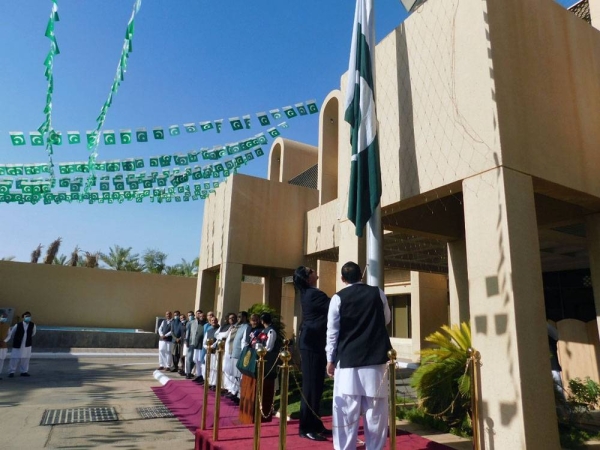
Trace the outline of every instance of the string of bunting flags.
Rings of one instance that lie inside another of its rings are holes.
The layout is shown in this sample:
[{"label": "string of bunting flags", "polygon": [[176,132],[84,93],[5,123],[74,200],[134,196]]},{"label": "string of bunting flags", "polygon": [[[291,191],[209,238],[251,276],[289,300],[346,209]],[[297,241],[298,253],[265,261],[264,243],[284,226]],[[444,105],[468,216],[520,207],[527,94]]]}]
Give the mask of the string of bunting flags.
[{"label": "string of bunting flags", "polygon": [[[105,130],[100,133],[99,129],[87,131],[83,133],[79,131],[67,131],[66,136],[68,145],[81,144],[83,134],[88,147],[97,145],[101,142],[105,145],[114,145],[118,143],[126,145],[133,142],[148,143],[151,137],[155,140],[164,140],[167,135],[173,137],[181,135],[183,129],[187,133],[204,132],[214,130],[221,134],[223,119],[217,120],[185,123],[181,126],[173,125],[166,127],[153,127],[150,134],[146,128],[137,128],[134,133],[132,129],[122,129],[117,132],[113,130]],[[255,113],[259,126],[272,126],[271,120],[277,121],[283,118],[292,119],[299,116],[314,114],[319,112],[315,99],[304,102],[296,103],[295,107],[289,106],[270,110],[268,114],[264,112]],[[233,131],[247,130],[252,128],[252,120],[250,114],[240,117],[233,117],[228,120]],[[27,144],[27,140],[23,131],[9,131],[12,146],[23,146]],[[45,141],[39,131],[30,131],[29,136],[30,146],[43,146]],[[63,136],[61,132],[54,132],[53,145],[63,145]],[[270,134],[277,131],[274,126],[266,130]],[[276,125],[285,129],[288,122],[283,122]],[[101,134],[102,139],[98,138]]]},{"label": "string of bunting flags", "polygon": [[[145,198],[152,202],[175,202],[206,199],[228,177],[244,165],[266,154],[261,146],[268,145],[268,139],[263,132],[250,138],[234,143],[181,153],[163,155],[147,158],[127,158],[122,160],[96,161],[92,170],[107,173],[99,175],[89,175],[90,171],[88,161],[60,163],[58,167],[61,175],[75,175],[75,177],[45,178],[16,178],[24,175],[29,176],[51,174],[50,165],[46,163],[24,164],[8,164],[0,165],[0,202],[24,204],[28,203],[35,204],[41,201],[45,204],[68,202],[109,203],[129,201],[143,202]],[[189,166],[200,161],[210,161],[210,164]],[[148,173],[139,170],[147,167],[157,169]],[[275,128],[276,133],[268,133],[273,139],[281,133]],[[61,189],[68,189],[68,192],[54,192],[57,186]],[[87,179],[77,174],[88,174]],[[131,173],[124,174],[119,171]]]}]

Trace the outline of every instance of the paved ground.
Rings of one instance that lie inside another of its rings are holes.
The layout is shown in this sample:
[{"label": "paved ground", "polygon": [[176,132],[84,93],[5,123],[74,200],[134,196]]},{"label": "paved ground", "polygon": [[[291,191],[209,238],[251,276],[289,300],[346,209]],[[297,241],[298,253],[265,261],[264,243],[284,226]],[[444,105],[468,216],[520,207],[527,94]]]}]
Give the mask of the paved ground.
[{"label": "paved ground", "polygon": [[[132,349],[73,349],[71,353],[35,352],[30,365],[31,378],[16,377],[9,380],[6,373],[8,360],[5,364],[0,385],[0,446],[3,450],[71,449],[162,449],[167,448],[190,449],[194,448],[194,436],[176,419],[142,419],[135,408],[163,405],[153,394],[151,387],[160,385],[152,376],[158,360],[156,350]],[[73,424],[46,426],[40,425],[45,410],[55,409],[78,408],[81,407],[115,407],[119,420],[114,422]],[[442,435],[402,421],[402,428],[461,450],[471,449],[471,443],[451,435]],[[399,390],[409,398],[412,394],[406,386],[406,372],[400,371],[402,375]]]}]

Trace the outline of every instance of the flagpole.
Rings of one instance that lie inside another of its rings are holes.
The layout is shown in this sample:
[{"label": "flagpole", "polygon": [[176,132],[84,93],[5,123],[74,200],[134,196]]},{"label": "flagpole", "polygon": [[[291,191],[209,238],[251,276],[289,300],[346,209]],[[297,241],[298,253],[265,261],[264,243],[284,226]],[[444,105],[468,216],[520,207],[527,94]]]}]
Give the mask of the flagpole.
[{"label": "flagpole", "polygon": [[368,268],[367,273],[367,284],[371,286],[376,286],[384,290],[383,262],[383,238],[381,218],[381,207],[379,204],[367,224],[367,264]]}]

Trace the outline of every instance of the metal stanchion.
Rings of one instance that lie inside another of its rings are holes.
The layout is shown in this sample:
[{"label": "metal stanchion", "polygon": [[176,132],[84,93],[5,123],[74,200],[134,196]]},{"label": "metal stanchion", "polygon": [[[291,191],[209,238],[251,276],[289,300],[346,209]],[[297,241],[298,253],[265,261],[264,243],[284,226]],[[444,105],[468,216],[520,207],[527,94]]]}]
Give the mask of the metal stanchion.
[{"label": "metal stanchion", "polygon": [[389,409],[390,407],[389,416],[389,427],[390,449],[395,450],[396,448],[396,360],[397,354],[396,350],[392,349],[388,351],[388,356],[390,360],[388,364],[389,370],[389,380],[390,398]]},{"label": "metal stanchion", "polygon": [[[200,429],[205,431],[206,427],[206,417],[207,409],[210,374],[211,357],[212,351],[213,339],[207,339],[207,346],[205,368],[203,392],[203,401],[201,419]],[[201,366],[201,360],[200,362],[200,368]]]},{"label": "metal stanchion", "polygon": [[480,353],[476,350],[470,347],[467,351],[467,355],[470,365],[469,370],[471,381],[471,398],[472,418],[473,440],[473,450],[480,450],[479,410],[479,391],[478,387],[479,371]]},{"label": "metal stanchion", "polygon": [[255,404],[254,417],[254,443],[253,450],[260,450],[260,432],[262,413],[261,407],[262,403],[263,389],[264,368],[265,362],[264,358],[267,352],[263,345],[259,344],[256,347],[256,351],[259,358],[257,362],[258,366],[256,382]]},{"label": "metal stanchion", "polygon": [[213,441],[217,441],[218,439],[219,422],[220,410],[220,404],[221,390],[223,378],[223,360],[225,343],[224,340],[219,340],[217,344],[217,377],[215,395],[215,405],[213,427]]},{"label": "metal stanchion", "polygon": [[288,349],[289,340],[284,340],[283,346],[283,350],[278,354],[283,364],[280,366],[281,370],[280,411],[280,429],[279,450],[285,450],[286,446],[287,426],[288,387],[289,387],[289,362],[291,358],[291,354]]}]

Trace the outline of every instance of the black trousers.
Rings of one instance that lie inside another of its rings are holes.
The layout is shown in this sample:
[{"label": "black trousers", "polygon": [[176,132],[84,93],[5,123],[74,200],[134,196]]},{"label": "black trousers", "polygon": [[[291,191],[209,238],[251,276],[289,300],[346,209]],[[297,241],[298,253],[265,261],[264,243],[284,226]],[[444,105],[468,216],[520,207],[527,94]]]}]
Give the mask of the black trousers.
[{"label": "black trousers", "polygon": [[320,352],[316,352],[305,350],[300,350],[301,357],[302,387],[303,396],[301,400],[299,428],[299,433],[316,433],[321,432],[324,428],[322,421],[320,419],[320,403],[324,387],[326,364],[326,356],[325,351]]}]

